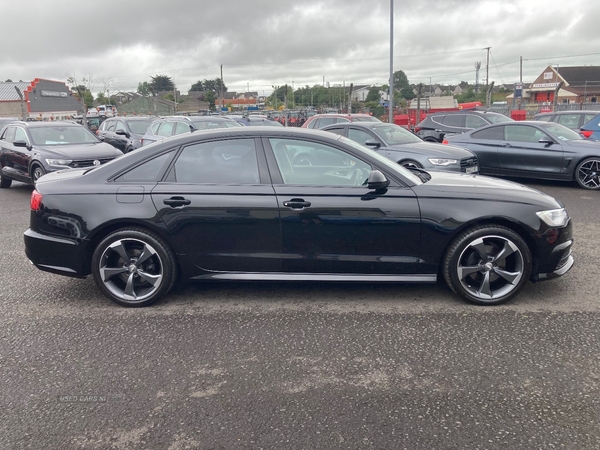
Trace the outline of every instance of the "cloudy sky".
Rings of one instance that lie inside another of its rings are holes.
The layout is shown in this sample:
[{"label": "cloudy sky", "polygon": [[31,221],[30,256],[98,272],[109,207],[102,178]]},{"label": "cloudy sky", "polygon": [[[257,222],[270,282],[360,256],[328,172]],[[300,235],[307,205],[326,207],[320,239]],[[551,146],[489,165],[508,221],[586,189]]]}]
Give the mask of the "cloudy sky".
[{"label": "cloudy sky", "polygon": [[[386,84],[389,74],[390,38],[390,0],[122,0],[83,1],[79,0],[0,0],[2,8],[0,80],[29,81],[36,77],[64,81],[69,77],[93,79],[95,93],[109,86],[110,92],[136,90],[138,84],[157,74],[171,76],[180,91],[186,92],[194,81],[218,78],[222,64],[224,81],[230,91],[253,91],[269,94],[274,86],[293,83],[295,87],[318,84]],[[394,0],[394,70],[403,70],[412,84],[475,82],[475,63],[481,61],[480,80],[485,80],[486,47],[490,47],[489,79],[497,83],[512,83],[519,80],[519,56],[523,57],[523,82],[531,82],[549,64],[564,66],[600,65],[600,34],[598,30],[600,2],[588,0]]]}]

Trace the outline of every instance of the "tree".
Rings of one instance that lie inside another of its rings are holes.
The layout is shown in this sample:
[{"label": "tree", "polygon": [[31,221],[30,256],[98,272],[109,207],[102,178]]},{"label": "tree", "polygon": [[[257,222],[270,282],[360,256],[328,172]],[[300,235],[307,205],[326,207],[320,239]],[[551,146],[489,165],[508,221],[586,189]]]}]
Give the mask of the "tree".
[{"label": "tree", "polygon": [[147,96],[150,95],[150,86],[148,82],[144,81],[143,83],[141,82],[138,84],[137,93],[143,96]]},{"label": "tree", "polygon": [[208,91],[205,96],[204,99],[209,105],[210,110],[213,111],[216,109],[215,106],[215,93],[212,91]]},{"label": "tree", "polygon": [[374,86],[370,88],[365,101],[368,102],[379,102],[380,98],[380,87]]},{"label": "tree", "polygon": [[4,82],[12,82],[12,80],[10,79],[8,79]]},{"label": "tree", "polygon": [[[221,90],[221,78],[216,78],[212,80],[205,79],[201,81],[197,81],[196,83],[192,84],[190,91],[211,91],[218,94]],[[227,92],[227,87],[223,82],[223,92]]]},{"label": "tree", "polygon": [[176,88],[172,79],[172,78],[165,75],[157,75],[151,78],[152,81],[149,84],[149,90],[155,95],[160,92],[168,91],[172,91]]},{"label": "tree", "polygon": [[408,79],[405,73],[401,70],[394,72],[394,89],[400,90],[400,91],[405,88],[410,86],[409,83]]}]

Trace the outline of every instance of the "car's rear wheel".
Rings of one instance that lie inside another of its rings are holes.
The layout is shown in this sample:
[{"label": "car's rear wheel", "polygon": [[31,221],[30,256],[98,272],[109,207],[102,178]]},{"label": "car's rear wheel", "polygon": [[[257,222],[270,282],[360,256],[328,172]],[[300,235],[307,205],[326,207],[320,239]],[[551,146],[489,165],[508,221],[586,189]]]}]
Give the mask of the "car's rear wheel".
[{"label": "car's rear wheel", "polygon": [[427,142],[439,143],[441,142],[436,139],[432,137],[426,137],[422,139]]},{"label": "car's rear wheel", "polygon": [[169,247],[160,237],[149,231],[142,229],[133,228],[119,230],[107,236],[97,247],[92,257],[92,273],[96,283],[103,294],[113,301],[124,306],[136,307],[147,306],[155,302],[170,291],[176,278],[176,269],[175,256]]},{"label": "car's rear wheel", "polygon": [[32,180],[34,185],[36,184],[39,178],[40,178],[47,173],[46,172],[43,167],[38,164],[36,164],[32,166],[31,173],[31,178]]},{"label": "car's rear wheel", "polygon": [[444,258],[442,271],[446,282],[455,293],[470,302],[482,305],[496,305],[506,302],[518,294],[524,287],[530,276],[532,263],[530,250],[524,240],[515,232],[505,227],[499,226],[479,226],[467,230],[457,236],[448,249]]},{"label": "car's rear wheel", "polygon": [[585,189],[592,189],[590,190],[600,189],[600,158],[596,157],[591,157],[583,160],[578,164],[575,170],[575,178],[578,185]]},{"label": "car's rear wheel", "polygon": [[405,160],[400,162],[400,165],[410,170],[411,169],[422,169],[423,167],[421,164],[416,161],[412,160]]}]

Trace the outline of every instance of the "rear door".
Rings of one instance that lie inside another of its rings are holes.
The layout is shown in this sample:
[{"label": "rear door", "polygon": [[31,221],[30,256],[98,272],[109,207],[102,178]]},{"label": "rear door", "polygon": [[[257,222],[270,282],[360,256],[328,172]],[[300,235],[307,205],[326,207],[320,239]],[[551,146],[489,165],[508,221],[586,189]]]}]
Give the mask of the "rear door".
[{"label": "rear door", "polygon": [[32,145],[24,129],[18,126],[11,126],[6,128],[1,138],[0,143],[2,150],[1,154],[2,158],[1,162],[2,170],[6,172],[11,176],[24,181],[28,181],[29,175],[29,166],[31,159],[31,153],[33,152],[26,147],[15,146],[14,142],[18,140],[25,141],[28,145]]},{"label": "rear door", "polygon": [[158,183],[152,192],[152,198],[160,217],[178,245],[178,253],[187,255],[194,264],[207,271],[276,272],[281,269],[281,251],[282,243],[278,204],[270,180],[260,142],[252,138],[241,138],[194,143],[183,148],[169,171],[165,181]]}]

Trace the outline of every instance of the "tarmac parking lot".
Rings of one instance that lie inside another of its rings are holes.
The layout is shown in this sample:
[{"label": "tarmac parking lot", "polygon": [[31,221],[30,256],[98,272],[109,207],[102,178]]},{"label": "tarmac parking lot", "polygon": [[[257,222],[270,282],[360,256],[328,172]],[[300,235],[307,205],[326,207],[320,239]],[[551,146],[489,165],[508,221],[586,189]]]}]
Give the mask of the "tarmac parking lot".
[{"label": "tarmac parking lot", "polygon": [[600,237],[600,192],[583,190],[570,183],[538,182],[526,184],[563,201],[574,222],[574,268],[561,279],[528,285],[517,299],[499,307],[478,307],[462,302],[443,285],[274,283],[184,283],[152,308],[134,309],[121,308],[103,297],[91,279],[79,280],[41,272],[29,263],[24,253],[22,234],[28,228],[31,187],[18,183],[0,191],[0,378],[0,448],[95,449],[321,448],[600,449],[600,282],[598,256]]}]

